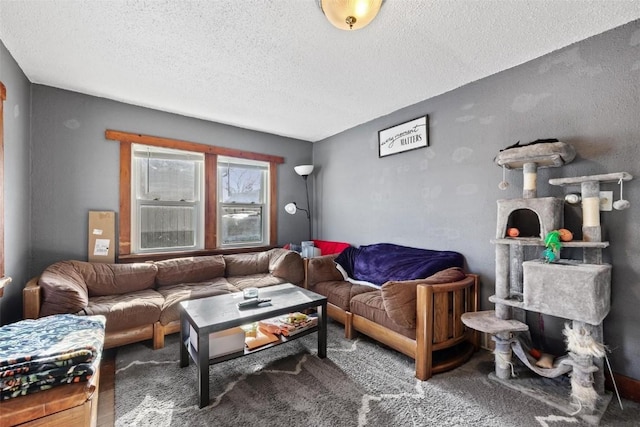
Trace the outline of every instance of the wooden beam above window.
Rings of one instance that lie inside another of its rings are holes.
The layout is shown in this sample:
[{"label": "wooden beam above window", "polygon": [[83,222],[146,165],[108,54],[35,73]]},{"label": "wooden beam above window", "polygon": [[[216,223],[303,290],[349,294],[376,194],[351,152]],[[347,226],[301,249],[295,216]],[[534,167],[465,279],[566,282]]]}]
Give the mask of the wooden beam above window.
[{"label": "wooden beam above window", "polygon": [[279,164],[285,163],[283,157],[223,147],[214,146],[205,144],[173,139],[125,132],[113,130],[105,130],[105,139],[117,141],[124,143],[135,143],[147,145],[191,151],[246,159],[264,161]]}]

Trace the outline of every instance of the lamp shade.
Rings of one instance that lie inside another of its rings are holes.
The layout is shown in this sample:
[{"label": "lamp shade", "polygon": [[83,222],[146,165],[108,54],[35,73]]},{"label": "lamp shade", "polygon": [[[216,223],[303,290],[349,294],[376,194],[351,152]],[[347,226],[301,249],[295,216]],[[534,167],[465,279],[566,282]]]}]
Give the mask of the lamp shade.
[{"label": "lamp shade", "polygon": [[313,171],[314,167],[314,165],[298,165],[300,166],[295,166],[294,169],[297,174],[301,176],[306,176],[310,175]]},{"label": "lamp shade", "polygon": [[297,205],[294,203],[288,203],[284,208],[287,213],[292,215],[296,213],[297,211]]},{"label": "lamp shade", "polygon": [[383,0],[320,0],[320,6],[330,23],[339,29],[348,30],[355,30],[360,29],[368,25],[377,15],[380,9]]}]

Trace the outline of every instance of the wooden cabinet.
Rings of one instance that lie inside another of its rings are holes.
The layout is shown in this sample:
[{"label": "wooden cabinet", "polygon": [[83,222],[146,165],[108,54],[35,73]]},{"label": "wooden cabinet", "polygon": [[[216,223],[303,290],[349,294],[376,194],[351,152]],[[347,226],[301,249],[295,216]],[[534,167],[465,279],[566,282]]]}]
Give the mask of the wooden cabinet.
[{"label": "wooden cabinet", "polygon": [[3,401],[0,405],[0,425],[4,427],[15,426],[26,426],[33,427],[37,426],[58,427],[96,427],[99,387],[99,376],[97,372],[91,381],[57,386],[51,389]]}]

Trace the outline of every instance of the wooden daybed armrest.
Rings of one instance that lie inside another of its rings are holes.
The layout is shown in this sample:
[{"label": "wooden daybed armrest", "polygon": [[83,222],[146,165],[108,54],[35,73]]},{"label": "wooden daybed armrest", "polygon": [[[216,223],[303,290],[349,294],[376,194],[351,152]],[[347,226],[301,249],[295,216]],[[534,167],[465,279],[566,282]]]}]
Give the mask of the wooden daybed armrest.
[{"label": "wooden daybed armrest", "polygon": [[[424,339],[429,341],[428,345],[434,350],[452,345],[454,341],[462,341],[469,338],[469,334],[474,332],[465,327],[461,320],[461,315],[466,312],[472,312],[477,311],[479,303],[478,276],[474,274],[467,274],[466,278],[455,282],[440,284],[418,284],[417,289],[417,300],[416,304],[417,312],[417,340]],[[473,335],[474,346],[477,346],[477,336]]]},{"label": "wooden daybed armrest", "polygon": [[[462,313],[470,311],[477,311],[479,301],[478,284],[478,276],[474,274],[467,274],[466,278],[460,281],[443,284],[418,284],[416,291],[417,295],[416,360],[416,377],[422,380],[430,378],[433,372],[438,372],[458,366],[466,360],[471,353],[479,348],[479,337],[476,331],[466,328],[461,320]],[[469,352],[447,360],[434,367],[433,352],[460,344],[466,341],[470,342]]]},{"label": "wooden daybed armrest", "polygon": [[24,319],[36,319],[39,317],[41,305],[41,296],[40,287],[38,284],[39,276],[34,278],[33,278],[28,282],[23,290],[23,315]]}]

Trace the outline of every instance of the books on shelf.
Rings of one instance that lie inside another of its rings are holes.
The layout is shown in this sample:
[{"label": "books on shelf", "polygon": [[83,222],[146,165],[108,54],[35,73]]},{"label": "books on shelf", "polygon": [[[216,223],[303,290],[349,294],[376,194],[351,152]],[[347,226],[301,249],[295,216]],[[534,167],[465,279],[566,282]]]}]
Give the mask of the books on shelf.
[{"label": "books on shelf", "polygon": [[289,337],[315,326],[317,326],[318,318],[314,316],[309,316],[303,313],[295,312],[287,315],[260,321],[256,323],[241,326],[244,333],[246,347],[250,350],[275,342],[279,341],[279,336]]},{"label": "books on shelf", "polygon": [[262,329],[258,327],[253,336],[246,335],[245,340],[245,344],[249,350],[252,350],[259,347],[278,341],[279,339],[276,335],[262,330]]},{"label": "books on shelf", "polygon": [[314,316],[309,316],[303,313],[295,312],[288,315],[264,320],[258,322],[258,329],[277,335],[282,335],[286,337],[294,335],[315,326],[317,326],[318,318]]}]

